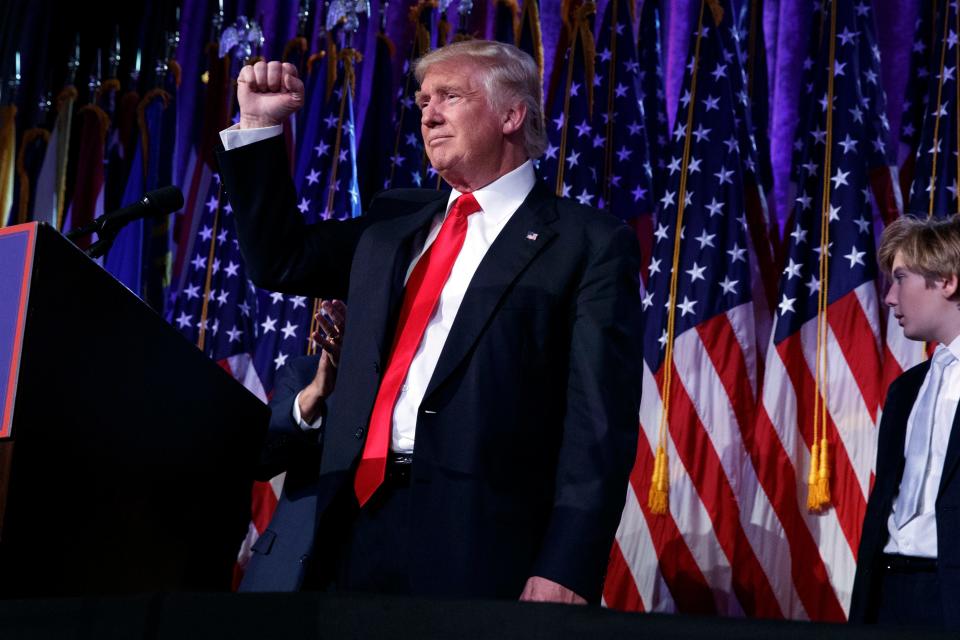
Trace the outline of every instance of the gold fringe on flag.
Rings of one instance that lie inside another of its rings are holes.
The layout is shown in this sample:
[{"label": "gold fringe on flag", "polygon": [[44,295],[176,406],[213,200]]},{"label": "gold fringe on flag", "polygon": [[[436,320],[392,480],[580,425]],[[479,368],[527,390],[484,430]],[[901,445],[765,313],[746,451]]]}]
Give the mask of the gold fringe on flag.
[{"label": "gold fringe on flag", "polygon": [[12,206],[14,186],[16,133],[15,120],[17,109],[15,105],[0,106],[0,227],[7,226],[6,218]]},{"label": "gold fringe on flag", "polygon": [[722,6],[718,0],[707,0],[707,2],[714,20],[715,26],[718,26],[722,23],[724,15],[724,10]]},{"label": "gold fringe on flag", "polygon": [[828,405],[827,337],[828,327],[829,290],[830,202],[830,175],[832,166],[834,84],[836,45],[836,0],[831,5],[827,99],[826,118],[826,139],[824,155],[821,213],[821,230],[819,264],[820,286],[818,293],[817,338],[814,406],[814,420],[812,437],[810,471],[808,478],[808,510],[818,513],[830,508],[831,498],[829,486],[830,470],[827,430],[829,416]]},{"label": "gold fringe on flag", "polygon": [[306,38],[302,36],[297,36],[288,41],[284,48],[281,58],[284,62],[289,61],[290,58],[295,52],[300,54],[301,59],[306,52],[309,46]]},{"label": "gold fringe on flag", "polygon": [[452,28],[445,13],[442,13],[439,18],[437,29],[437,44],[438,48],[445,46],[448,42],[451,29]]},{"label": "gold fringe on flag", "polygon": [[431,12],[437,10],[438,6],[437,0],[421,0],[409,9],[409,19],[415,28],[414,41],[414,58],[419,57],[430,51],[430,45],[431,35],[429,31],[424,25],[421,19],[424,12]]},{"label": "gold fringe on flag", "polygon": [[174,81],[174,86],[179,89],[182,79],[182,69],[178,62],[173,59],[168,59],[168,73],[173,77]]}]

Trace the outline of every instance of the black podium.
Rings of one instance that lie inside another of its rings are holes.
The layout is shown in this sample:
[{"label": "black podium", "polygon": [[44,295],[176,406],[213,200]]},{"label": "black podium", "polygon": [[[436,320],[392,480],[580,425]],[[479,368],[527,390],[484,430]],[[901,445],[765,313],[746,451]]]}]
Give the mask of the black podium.
[{"label": "black podium", "polygon": [[228,590],[233,564],[249,523],[252,474],[268,421],[268,408],[67,240],[46,225],[31,224],[0,230],[0,597],[118,594],[163,590]]}]

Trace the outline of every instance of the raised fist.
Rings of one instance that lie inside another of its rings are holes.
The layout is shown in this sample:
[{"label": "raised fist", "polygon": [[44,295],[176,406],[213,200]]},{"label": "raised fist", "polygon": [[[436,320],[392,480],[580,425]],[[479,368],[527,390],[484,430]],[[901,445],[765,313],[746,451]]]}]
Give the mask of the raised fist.
[{"label": "raised fist", "polygon": [[240,110],[240,128],[254,128],[278,125],[291,114],[300,109],[304,102],[304,86],[293,64],[276,61],[266,62],[260,61],[252,65],[243,66],[238,77],[238,99]]}]

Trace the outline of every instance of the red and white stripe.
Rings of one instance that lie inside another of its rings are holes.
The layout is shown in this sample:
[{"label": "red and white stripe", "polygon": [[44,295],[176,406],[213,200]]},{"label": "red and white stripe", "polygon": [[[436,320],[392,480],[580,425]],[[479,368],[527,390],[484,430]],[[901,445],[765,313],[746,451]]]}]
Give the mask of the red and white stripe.
[{"label": "red and white stripe", "polygon": [[668,446],[670,465],[670,512],[664,516],[651,516],[646,505],[660,418],[662,371],[655,374],[645,368],[640,442],[625,508],[610,563],[604,597],[606,605],[623,609],[840,621],[845,618],[851,592],[862,519],[872,479],[881,396],[879,307],[875,285],[869,282],[832,304],[828,312],[827,351],[827,399],[833,506],[820,516],[806,511],[807,476],[810,454],[816,350],[816,319],[807,322],[800,332],[768,350],[759,405],[756,399],[756,368],[748,358],[755,330],[752,304],[738,307],[676,337]]}]

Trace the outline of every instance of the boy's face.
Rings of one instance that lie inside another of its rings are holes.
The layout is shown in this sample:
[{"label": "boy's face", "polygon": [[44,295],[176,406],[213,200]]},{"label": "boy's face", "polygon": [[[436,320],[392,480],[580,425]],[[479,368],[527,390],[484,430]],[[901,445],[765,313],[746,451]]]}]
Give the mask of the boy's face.
[{"label": "boy's face", "polygon": [[952,277],[949,281],[937,280],[930,287],[923,276],[907,268],[904,262],[902,253],[898,251],[895,255],[892,267],[892,284],[884,300],[893,311],[907,338],[914,340],[942,342],[952,340],[951,329],[956,320],[957,304],[949,299],[957,289],[957,277]]}]

